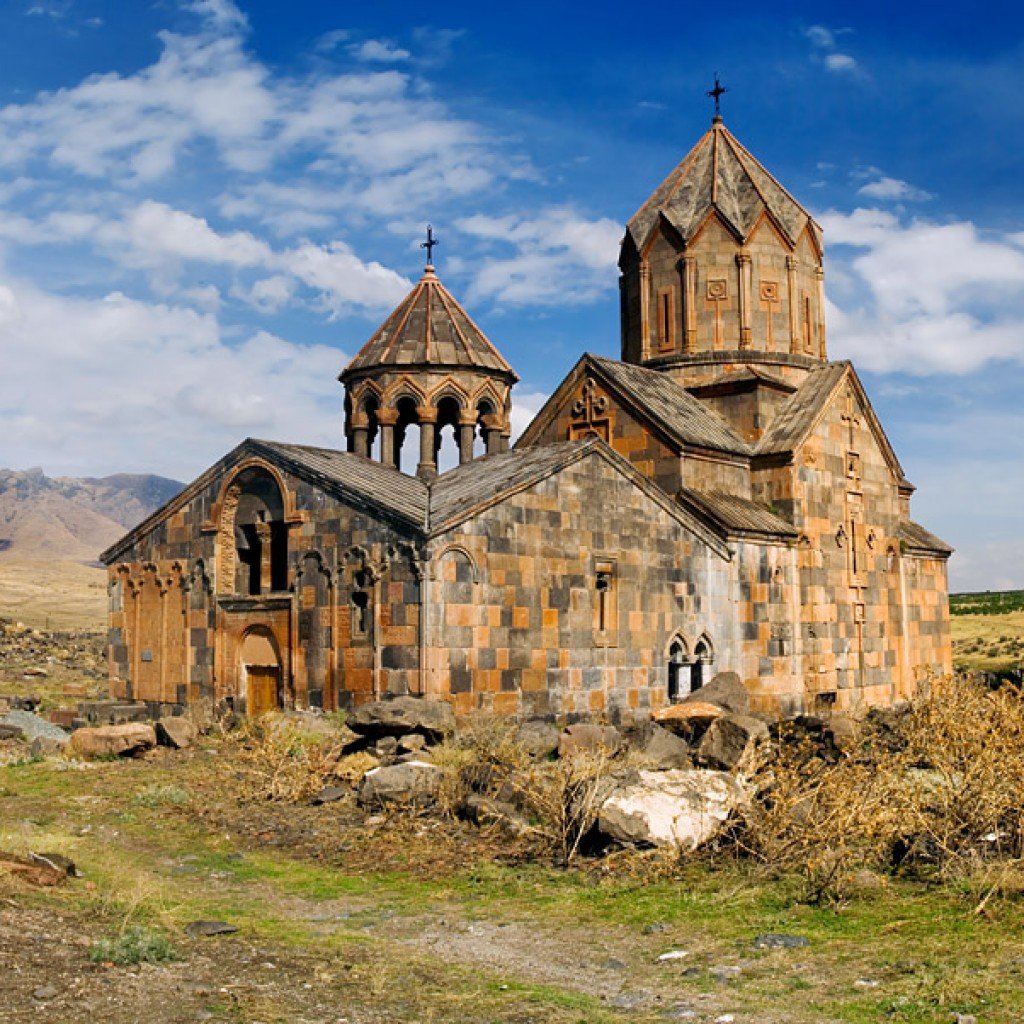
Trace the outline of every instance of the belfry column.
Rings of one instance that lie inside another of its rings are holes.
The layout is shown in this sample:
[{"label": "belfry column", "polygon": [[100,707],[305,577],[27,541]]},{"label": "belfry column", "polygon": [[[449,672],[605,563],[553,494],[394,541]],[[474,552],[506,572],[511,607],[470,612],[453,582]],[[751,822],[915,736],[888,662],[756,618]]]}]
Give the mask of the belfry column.
[{"label": "belfry column", "polygon": [[815,269],[818,311],[818,322],[817,327],[819,343],[819,353],[822,360],[827,360],[825,325],[824,271],[822,265],[817,265]]},{"label": "belfry column", "polygon": [[738,296],[739,318],[740,323],[739,346],[741,350],[750,348],[752,340],[751,315],[751,290],[752,262],[750,254],[745,251],[740,251],[735,257],[738,269]]},{"label": "belfry column", "polygon": [[796,286],[796,271],[799,261],[793,256],[786,256],[786,263],[790,335],[790,353],[797,353],[801,351],[798,312],[799,305]]},{"label": "belfry column", "polygon": [[369,457],[369,422],[364,418],[359,418],[353,417],[351,427],[353,442],[353,452],[364,457]]},{"label": "belfry column", "polygon": [[648,261],[642,256],[639,271],[640,329],[641,359],[646,360],[651,356],[650,345],[651,326],[650,321],[650,267]]},{"label": "belfry column", "polygon": [[472,461],[476,420],[475,416],[459,416],[459,459],[460,465]]},{"label": "belfry column", "polygon": [[395,467],[395,434],[394,429],[398,419],[398,413],[396,409],[378,409],[377,415],[381,438],[381,447],[380,456],[382,464]]},{"label": "belfry column", "polygon": [[696,343],[696,258],[692,255],[684,255],[680,262],[681,284],[681,292],[683,307],[683,337],[682,352],[687,353],[694,352]]},{"label": "belfry column", "polygon": [[437,475],[437,468],[435,452],[435,439],[437,412],[435,408],[422,406],[417,408],[420,428],[420,455],[416,473],[417,477],[424,479],[431,479]]},{"label": "belfry column", "polygon": [[272,561],[271,554],[272,550],[271,533],[271,527],[269,523],[261,521],[255,524],[255,529],[260,545],[260,593],[269,592],[272,588]]}]

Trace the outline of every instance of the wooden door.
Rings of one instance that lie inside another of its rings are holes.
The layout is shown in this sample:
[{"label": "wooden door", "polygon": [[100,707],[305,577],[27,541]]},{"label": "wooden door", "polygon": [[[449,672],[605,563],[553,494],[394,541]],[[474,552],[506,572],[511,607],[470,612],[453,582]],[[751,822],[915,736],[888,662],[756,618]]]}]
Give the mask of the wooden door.
[{"label": "wooden door", "polygon": [[246,666],[248,684],[247,709],[250,716],[258,716],[277,709],[280,705],[278,696],[280,677],[280,669],[272,666],[254,666]]}]

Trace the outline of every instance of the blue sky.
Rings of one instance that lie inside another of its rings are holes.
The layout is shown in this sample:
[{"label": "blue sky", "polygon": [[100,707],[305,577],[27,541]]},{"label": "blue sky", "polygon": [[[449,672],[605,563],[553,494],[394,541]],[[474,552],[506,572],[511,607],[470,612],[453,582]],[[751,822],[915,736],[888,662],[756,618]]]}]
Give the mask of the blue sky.
[{"label": "blue sky", "polygon": [[1,0],[0,31],[0,465],[73,475],[146,470],[188,480],[246,435],[341,446],[341,395],[334,376],[420,273],[423,226],[436,225],[440,275],[521,374],[515,420],[522,427],[583,350],[618,355],[616,256],[623,223],[706,129],[711,111],[704,94],[716,69],[729,89],[722,103],[728,126],[816,216],[825,229],[830,355],[855,361],[917,492],[913,515],[958,548],[950,573],[956,588],[1024,586],[1024,203],[1024,16],[1016,7],[914,4],[673,5],[640,1],[629,5],[409,3],[51,0]]}]

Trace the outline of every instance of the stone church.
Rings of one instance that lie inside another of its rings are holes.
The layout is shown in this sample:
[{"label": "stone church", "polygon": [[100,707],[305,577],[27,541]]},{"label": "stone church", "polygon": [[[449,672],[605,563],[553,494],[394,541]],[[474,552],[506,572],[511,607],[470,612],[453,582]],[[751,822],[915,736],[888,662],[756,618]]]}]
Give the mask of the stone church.
[{"label": "stone church", "polygon": [[[344,445],[336,449],[247,439],[101,556],[109,569],[109,666],[111,696],[167,706],[214,700],[254,714],[276,707],[345,707],[392,693],[450,699],[459,715],[475,710],[569,720],[588,715],[629,722],[685,696],[721,670],[738,672],[756,710],[769,714],[888,702],[911,695],[923,679],[951,672],[946,568],[951,549],[910,518],[911,485],[851,364],[827,360],[821,229],[804,209],[715,117],[710,129],[628,222],[620,251],[621,360],[584,354],[512,448],[509,398],[518,376],[428,265],[422,278],[345,369]],[[459,465],[439,472],[439,450],[454,440]]]}]

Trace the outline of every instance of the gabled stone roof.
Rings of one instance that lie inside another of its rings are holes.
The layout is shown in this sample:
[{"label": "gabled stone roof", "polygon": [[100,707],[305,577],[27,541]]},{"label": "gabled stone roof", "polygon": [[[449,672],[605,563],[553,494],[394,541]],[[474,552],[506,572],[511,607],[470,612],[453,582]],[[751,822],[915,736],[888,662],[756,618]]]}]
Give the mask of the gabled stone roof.
[{"label": "gabled stone roof", "polygon": [[511,383],[519,379],[510,366],[437,277],[433,268],[428,266],[420,280],[356,355],[339,377],[343,381],[361,371],[382,367],[409,368],[439,367],[484,369],[501,374]]},{"label": "gabled stone roof", "polygon": [[612,383],[622,392],[632,398],[635,405],[661,426],[678,442],[687,445],[737,454],[749,455],[752,449],[718,414],[683,388],[666,374],[635,365],[588,354],[587,359]]},{"label": "gabled stone roof", "polygon": [[920,552],[941,557],[947,557],[952,554],[954,549],[915,521],[906,520],[899,523],[898,537],[906,550],[912,553]]},{"label": "gabled stone roof", "polygon": [[811,370],[797,390],[779,410],[758,442],[755,450],[757,454],[773,454],[793,451],[809,433],[825,405],[848,370],[850,364],[838,361]]},{"label": "gabled stone roof", "polygon": [[796,537],[798,533],[792,525],[763,506],[738,496],[722,492],[703,492],[683,487],[679,493],[679,499],[682,504],[712,519],[727,535],[746,534],[784,538],[788,539]]},{"label": "gabled stone roof", "polygon": [[740,240],[746,240],[762,215],[766,214],[793,247],[804,230],[809,229],[820,252],[822,245],[821,230],[808,213],[738,141],[720,121],[716,121],[690,152],[659,186],[628,222],[627,230],[637,248],[643,248],[661,214],[678,231],[685,243],[691,239],[711,210],[715,210]]}]

